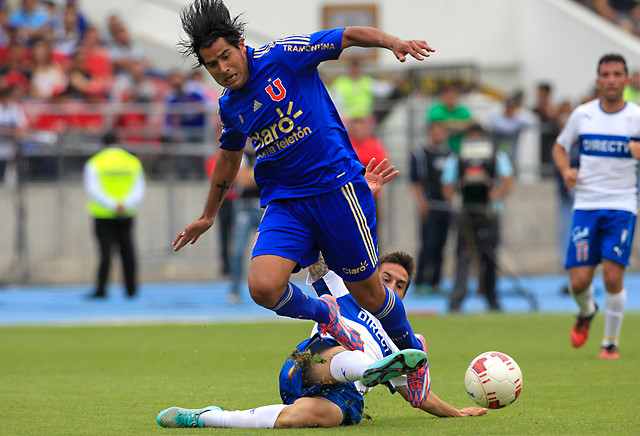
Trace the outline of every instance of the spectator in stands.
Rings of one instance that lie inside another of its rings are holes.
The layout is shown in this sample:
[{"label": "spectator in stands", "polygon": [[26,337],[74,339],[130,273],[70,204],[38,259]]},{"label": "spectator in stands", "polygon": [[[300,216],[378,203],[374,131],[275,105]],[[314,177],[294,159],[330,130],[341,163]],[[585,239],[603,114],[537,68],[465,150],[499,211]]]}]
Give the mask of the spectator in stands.
[{"label": "spectator in stands", "polygon": [[66,0],[65,9],[69,9],[75,12],[75,14],[77,17],[77,22],[78,30],[83,37],[90,24],[88,19],[82,11],[80,7],[79,0]]},{"label": "spectator in stands", "polygon": [[98,31],[95,27],[91,26],[86,30],[80,46],[84,52],[84,69],[89,75],[97,88],[95,93],[99,93],[100,97],[107,97],[113,80],[113,66],[106,50],[100,40]]},{"label": "spectator in stands", "polygon": [[7,46],[9,43],[9,12],[6,6],[2,5],[0,8],[0,48]]},{"label": "spectator in stands", "polygon": [[32,98],[40,100],[48,100],[55,95],[63,93],[66,90],[68,82],[67,75],[60,63],[55,61],[52,52],[52,46],[51,41],[40,38],[33,43],[32,53],[31,86],[29,95]]},{"label": "spectator in stands", "polygon": [[[186,90],[184,73],[178,70],[173,70],[169,77],[171,88],[165,97],[166,117],[166,134],[172,144],[179,145],[204,145],[207,124],[206,113],[206,100],[200,93]],[[204,178],[204,155],[200,155],[197,150],[189,155],[179,155],[174,160],[179,178],[184,179],[193,177]]]},{"label": "spectator in stands", "polygon": [[111,44],[113,40],[113,36],[118,28],[125,26],[120,16],[116,13],[112,13],[107,17],[106,24],[106,32],[103,39],[106,45]]},{"label": "spectator in stands", "polygon": [[103,91],[103,85],[101,81],[95,79],[86,68],[86,49],[82,46],[77,48],[72,57],[72,61],[68,73],[68,87],[65,93],[69,98],[79,100],[85,100],[89,95],[96,94],[101,94]]},{"label": "spectator in stands", "polygon": [[[158,90],[152,80],[148,77],[144,60],[133,61],[130,67],[128,73],[117,75],[112,96],[112,101],[122,103],[121,110],[116,119],[116,127],[122,140],[127,142],[148,145],[157,141],[158,136],[151,125],[150,109],[149,105],[158,100]],[[146,168],[154,174],[156,165],[159,161],[159,156],[153,153],[146,153],[141,158]]]},{"label": "spectator in stands", "polygon": [[526,118],[520,112],[522,100],[514,95],[505,99],[503,103],[503,110],[499,113],[494,114],[490,117],[489,128],[493,143],[495,148],[504,150],[509,156],[513,165],[517,162],[518,143],[521,132],[526,129],[533,127],[537,124],[535,119]]},{"label": "spectator in stands", "polygon": [[30,65],[31,53],[27,46],[19,42],[16,28],[9,27],[9,44],[5,47],[0,48],[0,87],[14,87],[16,92],[13,97],[19,98],[29,90]]},{"label": "spectator in stands", "polygon": [[640,35],[640,2],[633,0],[593,0],[593,7],[597,13],[606,19],[616,24],[626,31],[636,35]]},{"label": "spectator in stands", "polygon": [[551,154],[556,138],[559,133],[558,118],[558,110],[551,100],[552,86],[548,83],[544,82],[537,85],[537,100],[535,105],[533,111],[537,116],[540,128],[540,136],[541,158],[542,167],[541,169],[542,175],[551,175],[555,174],[555,169],[553,165]]},{"label": "spectator in stands", "polygon": [[18,29],[20,39],[29,45],[39,37],[44,36],[44,32],[49,23],[49,17],[45,9],[38,4],[38,0],[21,0],[21,7],[10,13],[9,20],[10,25]]},{"label": "spectator in stands", "polygon": [[107,44],[107,51],[114,68],[116,75],[128,73],[131,66],[134,62],[145,60],[145,54],[143,50],[132,41],[128,28],[122,24],[111,29],[112,32],[111,39]]},{"label": "spectator in stands", "polygon": [[463,136],[466,129],[473,124],[473,117],[470,109],[464,105],[460,103],[460,91],[458,86],[454,84],[447,84],[440,90],[440,100],[430,107],[427,112],[427,124],[436,121],[440,121],[444,123],[449,133],[449,145],[452,151],[457,153],[460,149],[460,145]]},{"label": "spectator in stands", "polygon": [[28,125],[26,114],[16,101],[15,97],[17,89],[9,85],[0,85],[0,183],[8,178],[7,169],[8,164],[13,164],[14,175],[16,170],[15,163],[15,159],[19,144],[26,134]]},{"label": "spectator in stands", "polygon": [[68,5],[65,8],[60,21],[54,28],[55,50],[71,59],[82,38],[82,32],[80,24],[80,17],[76,8]]}]

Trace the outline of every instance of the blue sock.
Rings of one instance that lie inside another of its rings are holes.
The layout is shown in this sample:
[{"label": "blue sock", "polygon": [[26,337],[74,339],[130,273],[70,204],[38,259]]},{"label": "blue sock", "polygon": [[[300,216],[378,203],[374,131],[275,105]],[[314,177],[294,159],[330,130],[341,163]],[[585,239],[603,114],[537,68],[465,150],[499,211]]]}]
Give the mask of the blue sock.
[{"label": "blue sock", "polygon": [[416,339],[411,327],[407,319],[405,309],[402,301],[395,292],[391,291],[383,284],[386,292],[385,300],[381,308],[373,314],[381,323],[389,336],[400,349],[405,349],[410,348],[422,350],[420,342]]},{"label": "blue sock", "polygon": [[292,318],[313,320],[319,323],[326,323],[330,320],[328,308],[325,303],[320,302],[318,299],[310,297],[294,284],[289,282],[285,293],[275,306],[270,309],[276,312],[278,315]]}]

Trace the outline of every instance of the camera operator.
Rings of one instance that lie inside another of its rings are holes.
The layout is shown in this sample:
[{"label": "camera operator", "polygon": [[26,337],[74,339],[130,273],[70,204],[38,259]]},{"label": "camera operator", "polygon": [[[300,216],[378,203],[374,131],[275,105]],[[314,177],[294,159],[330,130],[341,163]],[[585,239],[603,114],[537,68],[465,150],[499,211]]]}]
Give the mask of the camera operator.
[{"label": "camera operator", "polygon": [[450,295],[449,312],[460,312],[462,302],[466,295],[469,270],[473,262],[478,274],[478,282],[479,292],[484,294],[487,300],[489,310],[499,311],[500,307],[495,291],[497,275],[497,249],[499,238],[500,215],[502,207],[501,199],[512,189],[514,182],[513,167],[506,153],[494,147],[481,125],[473,124],[465,132],[459,153],[450,155],[445,164],[441,180],[443,193],[446,199],[451,200],[457,187],[461,198],[461,205],[457,220],[458,225],[457,258],[454,287]]}]

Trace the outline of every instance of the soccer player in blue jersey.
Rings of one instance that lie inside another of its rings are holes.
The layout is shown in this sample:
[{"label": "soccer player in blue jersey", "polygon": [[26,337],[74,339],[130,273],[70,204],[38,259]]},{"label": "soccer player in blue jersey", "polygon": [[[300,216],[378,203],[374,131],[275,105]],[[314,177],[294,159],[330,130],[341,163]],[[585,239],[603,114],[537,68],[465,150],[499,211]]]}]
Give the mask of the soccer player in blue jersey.
[{"label": "soccer player in blue jersey", "polygon": [[[182,42],[184,55],[194,55],[216,81],[225,88],[219,100],[221,122],[220,153],[213,171],[207,202],[202,215],[178,234],[173,244],[176,251],[189,243],[195,243],[202,233],[212,226],[217,212],[238,171],[246,138],[250,137],[256,150],[255,179],[261,191],[261,205],[267,209],[257,231],[249,275],[249,291],[255,302],[283,316],[314,320],[349,350],[362,349],[363,343],[358,334],[342,322],[336,300],[329,295],[311,299],[288,280],[298,264],[305,268],[317,260],[318,252],[322,251],[328,266],[343,278],[357,303],[380,320],[386,331],[400,349],[422,349],[409,324],[402,302],[380,282],[377,272],[378,256],[375,207],[372,194],[363,177],[364,169],[350,144],[350,140],[317,70],[320,62],[338,58],[343,49],[354,46],[387,48],[403,63],[409,55],[421,61],[434,50],[424,41],[400,39],[373,28],[355,27],[327,30],[304,35],[294,35],[257,48],[246,46],[243,37],[244,25],[239,17],[232,18],[222,0],[197,0],[181,13],[182,26],[189,38]],[[419,371],[409,377],[409,394],[415,407],[422,405],[427,395],[427,372]]]},{"label": "soccer player in blue jersey", "polygon": [[[626,288],[623,281],[625,269],[629,264],[634,235],[638,205],[638,160],[640,153],[640,106],[624,100],[623,93],[630,80],[625,58],[618,54],[608,54],[599,59],[596,82],[599,98],[576,107],[552,148],[554,161],[568,189],[575,189],[572,225],[565,266],[569,271],[571,292],[579,308],[579,313],[571,331],[570,339],[573,347],[581,347],[587,340],[591,322],[598,309],[594,299],[594,289],[592,283],[597,265],[603,263],[603,278],[606,289],[604,333],[599,359],[619,359],[618,343],[626,302]],[[580,154],[579,169],[570,166],[569,150],[577,141]]]},{"label": "soccer player in blue jersey", "polygon": [[[413,362],[411,353],[420,353],[414,349],[393,353],[394,347],[376,319],[369,313],[359,308],[338,276],[327,269],[325,263],[321,260],[309,268],[309,277],[307,281],[319,295],[328,292],[336,297],[346,319],[361,332],[365,342],[365,352],[347,350],[331,338],[320,334],[315,330],[311,337],[298,345],[295,352],[285,361],[279,376],[280,393],[284,404],[267,405],[246,410],[223,410],[219,407],[212,406],[201,409],[188,409],[173,407],[161,411],[157,417],[158,424],[164,427],[272,428],[332,427],[359,423],[363,415],[363,395],[380,382],[387,380],[389,389],[408,401],[406,381],[395,368],[407,369]],[[402,299],[406,294],[415,272],[415,262],[409,254],[402,252],[395,252],[381,256],[379,267],[380,278]],[[487,413],[487,408],[469,407],[458,409],[445,402],[432,392],[420,409],[439,417],[479,416]],[[398,361],[400,355],[407,360]]]}]

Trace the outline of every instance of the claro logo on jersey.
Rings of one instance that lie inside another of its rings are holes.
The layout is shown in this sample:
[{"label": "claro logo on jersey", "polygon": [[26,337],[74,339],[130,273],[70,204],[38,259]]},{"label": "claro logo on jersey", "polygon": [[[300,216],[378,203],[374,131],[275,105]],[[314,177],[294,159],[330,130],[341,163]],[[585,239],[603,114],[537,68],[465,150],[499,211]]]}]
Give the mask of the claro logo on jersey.
[{"label": "claro logo on jersey", "polygon": [[289,102],[286,113],[279,108],[275,109],[279,116],[279,120],[264,128],[251,134],[251,138],[254,144],[257,160],[273,154],[303,139],[312,133],[312,129],[308,127],[296,126],[294,121],[304,113],[301,109],[293,113],[293,102]]},{"label": "claro logo on jersey", "polygon": [[361,265],[357,268],[343,268],[343,273],[350,275],[353,275],[358,274],[365,271],[369,265],[368,262],[368,261],[361,262]]}]

